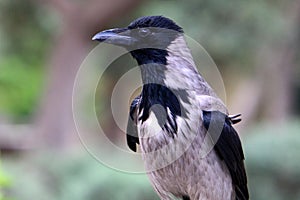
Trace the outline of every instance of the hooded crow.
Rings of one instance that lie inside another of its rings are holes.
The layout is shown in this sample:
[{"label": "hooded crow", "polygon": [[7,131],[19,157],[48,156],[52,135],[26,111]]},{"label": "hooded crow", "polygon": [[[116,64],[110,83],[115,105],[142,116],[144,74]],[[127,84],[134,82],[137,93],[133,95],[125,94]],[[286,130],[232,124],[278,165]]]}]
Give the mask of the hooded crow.
[{"label": "hooded crow", "polygon": [[161,199],[168,200],[174,199],[193,200],[245,200],[249,199],[247,184],[247,178],[244,165],[244,156],[240,139],[232,125],[240,121],[239,115],[230,116],[224,104],[197,70],[190,51],[185,40],[183,29],[170,19],[162,16],[145,16],[137,19],[124,28],[117,28],[103,31],[95,35],[92,39],[126,48],[137,62],[140,68],[143,85],[141,94],[131,102],[127,131],[127,143],[130,149],[136,152],[139,144],[149,178],[155,190]]}]

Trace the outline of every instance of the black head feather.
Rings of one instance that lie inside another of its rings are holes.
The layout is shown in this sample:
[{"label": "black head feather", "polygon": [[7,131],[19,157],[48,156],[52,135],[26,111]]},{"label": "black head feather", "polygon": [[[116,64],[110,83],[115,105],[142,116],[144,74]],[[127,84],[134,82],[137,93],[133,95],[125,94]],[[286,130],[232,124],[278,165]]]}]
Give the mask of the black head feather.
[{"label": "black head feather", "polygon": [[154,63],[166,65],[166,56],[168,55],[167,48],[177,37],[183,34],[183,29],[170,19],[163,16],[145,16],[137,19],[132,22],[127,28],[133,32],[137,32],[137,36],[141,29],[145,29],[149,32],[149,36],[143,38],[135,37],[140,39],[139,40],[138,44],[131,53],[133,57],[137,60],[138,64],[143,64]]},{"label": "black head feather", "polygon": [[166,58],[168,54],[167,49],[171,43],[179,37],[183,35],[183,29],[179,26],[172,20],[162,16],[145,16],[137,19],[124,28],[118,28],[106,30],[99,33],[94,36],[92,40],[97,40],[101,42],[104,42],[120,46],[126,48],[137,61],[139,65],[153,63],[167,65]]},{"label": "black head feather", "polygon": [[183,33],[183,29],[170,19],[162,16],[144,16],[146,17],[141,17],[133,21],[128,27],[130,29],[143,28],[147,27],[160,28],[170,29],[178,32]]}]

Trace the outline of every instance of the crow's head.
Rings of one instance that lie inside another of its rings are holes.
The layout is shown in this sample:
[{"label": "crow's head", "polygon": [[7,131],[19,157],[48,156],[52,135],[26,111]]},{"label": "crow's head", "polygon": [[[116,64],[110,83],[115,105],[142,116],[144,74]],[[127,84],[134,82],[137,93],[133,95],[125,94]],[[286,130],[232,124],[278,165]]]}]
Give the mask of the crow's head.
[{"label": "crow's head", "polygon": [[172,43],[177,38],[183,35],[183,30],[176,23],[169,19],[165,17],[161,16],[145,16],[147,17],[142,17],[135,20],[126,27],[124,28],[118,28],[106,30],[98,33],[93,37],[93,40],[98,40],[98,41],[112,44],[126,48],[138,62],[140,64],[154,63],[166,64],[166,58],[165,58],[168,54],[168,48]]}]

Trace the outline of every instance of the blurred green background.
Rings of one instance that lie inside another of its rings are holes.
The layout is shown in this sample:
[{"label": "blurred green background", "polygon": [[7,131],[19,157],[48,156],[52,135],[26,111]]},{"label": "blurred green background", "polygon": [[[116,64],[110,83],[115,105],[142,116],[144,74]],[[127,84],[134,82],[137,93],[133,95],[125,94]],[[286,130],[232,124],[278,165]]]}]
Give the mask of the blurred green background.
[{"label": "blurred green background", "polygon": [[[117,171],[100,164],[87,153],[80,142],[75,129],[72,112],[72,91],[75,77],[80,65],[91,49],[97,45],[91,41],[91,37],[98,31],[113,27],[125,26],[135,18],[146,15],[163,15],[171,18],[184,28],[186,34],[196,40],[206,49],[217,65],[222,75],[226,90],[227,97],[226,102],[231,113],[242,113],[243,121],[235,127],[239,130],[244,147],[251,199],[258,200],[271,199],[275,200],[292,199],[300,199],[300,77],[299,57],[300,39],[300,0],[276,1],[257,1],[217,0],[203,1],[155,0],[151,1],[131,0],[91,0],[87,1],[51,0],[0,0],[0,147],[1,151],[0,174],[0,200],[53,199],[119,200],[128,199],[158,199],[149,183],[145,174],[128,174]],[[124,62],[116,62],[113,69],[104,80],[105,91],[99,90],[97,94],[105,96],[107,91],[111,91],[115,83]],[[106,117],[105,130],[110,130],[107,136],[115,143],[125,143],[124,136],[112,121],[111,115]],[[99,113],[106,113],[109,103],[105,98],[97,98],[96,106]],[[113,159],[125,161],[116,155]],[[99,55],[100,59],[106,59],[105,55]]]}]

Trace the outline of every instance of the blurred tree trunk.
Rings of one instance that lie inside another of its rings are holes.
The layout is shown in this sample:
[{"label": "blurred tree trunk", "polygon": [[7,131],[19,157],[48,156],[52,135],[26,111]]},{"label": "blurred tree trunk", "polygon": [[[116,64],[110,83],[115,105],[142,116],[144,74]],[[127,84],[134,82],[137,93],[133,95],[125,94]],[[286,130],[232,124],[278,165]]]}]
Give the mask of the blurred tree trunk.
[{"label": "blurred tree trunk", "polygon": [[77,72],[84,58],[87,54],[90,48],[92,35],[103,28],[109,22],[123,15],[133,9],[138,4],[139,0],[98,0],[80,1],[58,0],[38,0],[53,6],[61,16],[61,29],[54,41],[47,65],[47,76],[48,78],[44,95],[42,99],[39,111],[36,117],[37,132],[41,140],[39,142],[43,145],[55,147],[62,147],[76,142],[77,138],[72,111],[72,93],[74,80]]},{"label": "blurred tree trunk", "polygon": [[257,66],[260,78],[260,82],[263,90],[262,99],[263,104],[261,106],[262,112],[262,116],[275,122],[280,122],[290,119],[293,94],[292,82],[295,70],[294,70],[297,64],[297,60],[296,56],[300,39],[299,37],[300,11],[300,0],[296,1],[292,1],[285,9],[285,16],[287,19],[289,27],[286,31],[283,37],[279,39],[276,43],[269,45],[267,49],[262,49],[258,62],[258,66]]},{"label": "blurred tree trunk", "polygon": [[[285,12],[285,20],[287,21],[288,27],[283,33],[281,38],[271,44],[267,43],[261,45],[257,55],[257,63],[256,68],[257,78],[251,81],[247,80],[246,79],[245,84],[241,84],[237,91],[239,101],[235,109],[245,114],[243,118],[244,122],[241,126],[248,124],[258,118],[266,119],[276,123],[279,123],[289,119],[291,114],[291,108],[293,96],[292,87],[292,82],[297,61],[296,58],[299,48],[298,47],[300,39],[299,29],[300,19],[300,0],[295,1],[291,1],[289,5],[286,5],[284,12]],[[245,90],[247,94],[245,97]]]}]

